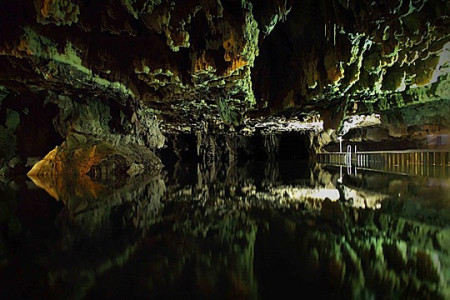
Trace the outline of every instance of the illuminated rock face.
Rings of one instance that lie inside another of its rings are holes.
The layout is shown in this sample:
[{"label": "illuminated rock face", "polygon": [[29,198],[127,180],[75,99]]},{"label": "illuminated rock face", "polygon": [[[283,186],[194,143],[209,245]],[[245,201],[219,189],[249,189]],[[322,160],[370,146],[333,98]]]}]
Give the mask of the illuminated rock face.
[{"label": "illuminated rock face", "polygon": [[[430,104],[428,109],[441,114],[430,122],[426,112],[420,125],[448,127],[441,109],[449,106],[449,5],[445,0],[411,1],[321,1],[249,1],[202,0],[188,1],[112,1],[47,0],[46,1],[3,1],[0,5],[0,99],[21,97],[38,98],[57,105],[58,111],[46,117],[63,139],[80,130],[85,134],[93,133],[96,139],[107,142],[145,145],[154,150],[164,143],[152,120],[156,117],[175,132],[182,132],[183,128],[205,130],[212,126],[220,130],[239,128],[258,117],[266,118],[279,113],[290,116],[317,117],[323,121],[324,131],[313,133],[311,140],[315,150],[334,143],[345,119],[354,114],[380,113],[415,104],[424,105],[439,100],[439,105]],[[1,135],[3,140],[20,138],[13,121],[15,113],[24,113],[8,101],[2,101]],[[418,125],[406,117],[399,121],[410,122],[402,132],[392,132],[390,113],[387,119],[388,138],[409,138],[414,135],[407,129]],[[2,166],[18,164],[13,160],[20,149],[3,154]],[[90,122],[98,117],[109,118],[107,129],[102,122]],[[26,106],[34,115],[47,108]],[[49,151],[62,142],[58,140],[42,148]],[[91,114],[85,112],[84,106],[93,107]],[[18,157],[24,166],[28,157]],[[370,134],[363,135],[362,139],[371,140]],[[73,126],[65,126],[68,117]],[[422,133],[430,128],[418,128]]]},{"label": "illuminated rock face", "polygon": [[254,80],[256,97],[267,100],[270,107],[276,107],[280,109],[322,102],[323,107],[337,106],[344,110],[353,109],[353,105],[364,106],[367,102],[376,110],[382,108],[385,98],[393,92],[399,92],[411,87],[424,85],[436,79],[438,73],[432,74],[437,65],[449,60],[448,52],[444,54],[445,58],[440,61],[438,52],[448,41],[448,29],[443,29],[446,23],[444,15],[448,14],[448,5],[442,1],[420,1],[415,4],[405,1],[381,1],[381,3],[368,1],[324,1],[320,3],[313,1],[296,1],[285,22],[278,25],[262,44],[256,63]]},{"label": "illuminated rock face", "polygon": [[133,177],[142,173],[151,173],[159,170],[162,164],[155,154],[145,147],[137,145],[131,145],[115,146],[101,142],[87,142],[74,147],[67,143],[55,148],[42,160],[35,164],[27,175],[32,178],[37,184],[47,190],[54,198],[59,199],[59,195],[68,189],[75,189],[75,194],[88,198],[96,198],[104,189],[101,184],[102,181],[106,182],[119,184],[125,176]]},{"label": "illuminated rock face", "polygon": [[96,99],[72,99],[65,96],[50,95],[46,100],[58,106],[59,114],[53,121],[54,126],[65,140],[62,144],[49,152],[43,160],[34,165],[27,175],[30,176],[56,198],[69,187],[74,187],[79,191],[75,193],[90,198],[96,198],[104,189],[100,182],[105,182],[118,184],[124,181],[126,177],[133,177],[142,173],[155,173],[161,169],[161,160],[151,151],[163,146],[164,138],[158,128],[158,122],[152,113],[144,109],[123,106],[119,103],[105,103]]}]

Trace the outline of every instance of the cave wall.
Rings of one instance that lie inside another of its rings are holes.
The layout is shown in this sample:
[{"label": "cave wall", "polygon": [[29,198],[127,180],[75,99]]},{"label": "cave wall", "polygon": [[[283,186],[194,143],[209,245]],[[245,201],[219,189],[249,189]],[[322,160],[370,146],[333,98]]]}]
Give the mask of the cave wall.
[{"label": "cave wall", "polygon": [[[449,3],[443,0],[358,1],[354,0],[292,1],[273,0],[269,1],[198,0],[192,1],[137,0],[105,1],[59,0],[31,1],[20,0],[0,2],[0,97],[37,99],[35,103],[26,106],[32,116],[41,116],[54,126],[48,134],[55,146],[67,141],[59,151],[74,150],[81,144],[97,145],[104,142],[109,147],[136,145],[147,147],[153,151],[165,143],[159,128],[162,123],[165,134],[204,131],[210,123],[219,131],[243,130],[252,118],[286,115],[318,116],[323,122],[324,131],[310,133],[314,151],[336,142],[337,135],[342,133],[345,121],[353,115],[381,113],[389,137],[409,139],[417,132],[426,132],[431,128],[439,128],[435,132],[446,134],[448,127],[444,113],[448,107],[449,93]],[[2,101],[2,140],[13,140],[8,153],[2,153],[2,166],[24,164],[29,157],[43,157],[41,153],[21,154],[20,163],[11,160],[22,150],[15,150],[14,140],[20,137],[13,101]],[[411,120],[408,106],[425,107],[421,117]],[[403,122],[401,132],[393,132],[395,125]],[[207,139],[197,140],[201,149]],[[424,125],[430,128],[417,128]]]},{"label": "cave wall", "polygon": [[304,105],[320,105],[325,108],[338,104],[337,113],[351,103],[371,103],[372,109],[379,110],[386,106],[386,98],[392,93],[405,91],[434,82],[441,73],[435,70],[449,60],[448,52],[444,52],[444,57],[440,60],[441,49],[449,42],[448,20],[449,6],[446,1],[297,1],[293,5],[286,21],[275,28],[271,35],[263,41],[259,56],[256,60],[254,73],[255,93],[260,100],[267,101],[269,107],[280,109]]},{"label": "cave wall", "polygon": [[[69,1],[45,1],[2,3],[3,18],[1,51],[2,55],[2,82],[14,90],[24,86],[60,88],[70,86],[75,89],[78,83],[69,81],[78,78],[79,84],[105,85],[133,96],[155,108],[178,116],[182,110],[197,110],[206,105],[231,123],[239,123],[242,112],[238,109],[250,109],[253,105],[281,109],[323,101],[325,108],[335,104],[348,105],[343,99],[348,97],[374,101],[379,106],[387,94],[426,84],[436,80],[435,67],[443,64],[438,54],[449,40],[448,17],[450,7],[444,0],[410,1],[276,1],[189,1],[104,1],[100,3],[73,0]],[[63,69],[73,69],[72,73],[66,74]]]},{"label": "cave wall", "polygon": [[8,174],[23,174],[35,163],[44,156],[52,149],[63,141],[62,137],[55,128],[52,121],[58,114],[59,110],[57,106],[51,103],[45,103],[42,95],[37,94],[17,95],[5,93],[0,98],[0,178],[4,177]]},{"label": "cave wall", "polygon": [[210,107],[225,120],[231,123],[239,123],[240,113],[239,108],[247,108],[255,103],[251,85],[250,70],[258,53],[258,47],[260,27],[274,26],[287,9],[284,1],[274,1],[254,7],[250,1],[163,1],[104,1],[100,2],[78,1],[16,1],[2,4],[2,37],[1,48],[2,83],[11,89],[30,88],[72,89],[106,88],[134,96],[153,107],[176,117],[183,117],[183,111],[190,110],[196,112],[205,106]]}]

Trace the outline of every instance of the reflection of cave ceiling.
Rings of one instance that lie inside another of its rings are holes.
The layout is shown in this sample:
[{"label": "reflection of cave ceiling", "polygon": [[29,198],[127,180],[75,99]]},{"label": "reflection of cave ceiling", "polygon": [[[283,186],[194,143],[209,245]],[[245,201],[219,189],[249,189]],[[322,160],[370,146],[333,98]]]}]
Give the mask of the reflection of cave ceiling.
[{"label": "reflection of cave ceiling", "polygon": [[199,119],[201,115],[219,115],[228,123],[239,123],[245,111],[255,109],[261,114],[294,108],[304,111],[317,110],[334,119],[352,111],[378,110],[435,97],[441,98],[448,95],[448,85],[421,91],[419,96],[410,89],[428,84],[437,78],[436,68],[448,61],[448,52],[444,52],[444,60],[438,56],[450,36],[449,15],[449,1],[439,0],[358,1],[354,0],[325,1],[244,1],[206,0],[184,1],[146,0],[96,1],[68,0],[33,1],[3,1],[0,5],[1,26],[0,33],[0,84],[13,93],[45,93],[49,91],[75,98],[81,94],[107,98],[135,99],[150,106],[170,121]]},{"label": "reflection of cave ceiling", "polygon": [[[330,278],[339,283],[335,288],[339,291],[351,287],[352,298],[359,299],[369,294],[387,293],[391,298],[400,293],[409,299],[421,295],[428,299],[447,299],[449,277],[445,270],[450,266],[448,228],[450,213],[445,195],[449,188],[446,179],[433,179],[434,184],[442,184],[442,189],[434,189],[433,202],[422,196],[433,190],[423,182],[431,180],[426,177],[406,177],[402,175],[363,171],[354,176],[340,175],[337,169],[317,166],[306,173],[306,180],[297,173],[294,181],[285,179],[290,169],[268,163],[263,168],[268,172],[254,173],[254,165],[230,165],[225,168],[212,168],[201,164],[189,170],[180,165],[169,181],[143,176],[130,179],[113,190],[103,187],[94,192],[86,181],[49,187],[66,206],[60,217],[61,247],[55,247],[48,253],[37,253],[46,262],[60,256],[73,258],[44,268],[49,277],[67,284],[80,295],[98,289],[103,276],[117,276],[122,283],[124,268],[132,268],[132,274],[141,274],[143,267],[146,271],[146,281],[158,283],[147,286],[146,296],[151,295],[168,280],[180,280],[182,270],[196,266],[196,272],[188,271],[190,282],[199,278],[202,283],[207,278],[217,286],[227,280],[228,276],[218,276],[225,273],[236,274],[253,292],[257,292],[253,275],[258,268],[258,254],[276,261],[276,255],[290,258],[289,262],[310,278],[322,274],[321,280],[325,282]],[[347,200],[336,201],[340,190]],[[140,251],[144,251],[146,256],[158,259],[141,259]],[[272,245],[276,245],[274,255],[267,254]],[[304,260],[312,265],[310,269],[299,263]],[[269,239],[263,250],[260,243],[265,239]],[[206,269],[209,276],[201,276]],[[318,273],[319,266],[325,273]],[[119,266],[122,272],[114,271]]]}]

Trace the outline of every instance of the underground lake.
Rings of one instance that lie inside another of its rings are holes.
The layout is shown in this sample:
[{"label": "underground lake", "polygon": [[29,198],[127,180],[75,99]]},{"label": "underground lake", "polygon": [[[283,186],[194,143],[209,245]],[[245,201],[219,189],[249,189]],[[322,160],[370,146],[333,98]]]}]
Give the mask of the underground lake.
[{"label": "underground lake", "polygon": [[127,298],[150,299],[274,299],[300,294],[318,299],[392,299],[397,298],[444,299],[448,295],[450,262],[450,176],[438,175],[434,177],[317,163],[312,164],[301,160],[253,161],[209,166],[193,162],[179,162],[157,175],[142,175],[117,184],[92,186],[92,182],[75,183],[59,186],[47,186],[45,182],[38,182],[48,193],[27,178],[1,186],[2,210],[1,294],[5,297],[34,299]]},{"label": "underground lake", "polygon": [[444,0],[13,0],[0,0],[0,299],[276,299],[414,299],[450,300],[450,1]]}]

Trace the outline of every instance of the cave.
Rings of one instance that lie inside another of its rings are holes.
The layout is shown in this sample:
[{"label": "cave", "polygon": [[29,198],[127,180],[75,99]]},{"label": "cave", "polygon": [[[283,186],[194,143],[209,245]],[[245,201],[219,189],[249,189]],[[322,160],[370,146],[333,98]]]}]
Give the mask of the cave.
[{"label": "cave", "polygon": [[450,299],[450,3],[446,0],[266,0],[102,0],[17,0],[0,2],[0,299],[164,298],[270,299],[297,296],[324,299]]},{"label": "cave", "polygon": [[307,161],[309,157],[309,149],[307,139],[307,137],[294,132],[290,132],[280,135],[279,147],[279,151],[278,155],[280,159],[287,160],[300,160]]}]

